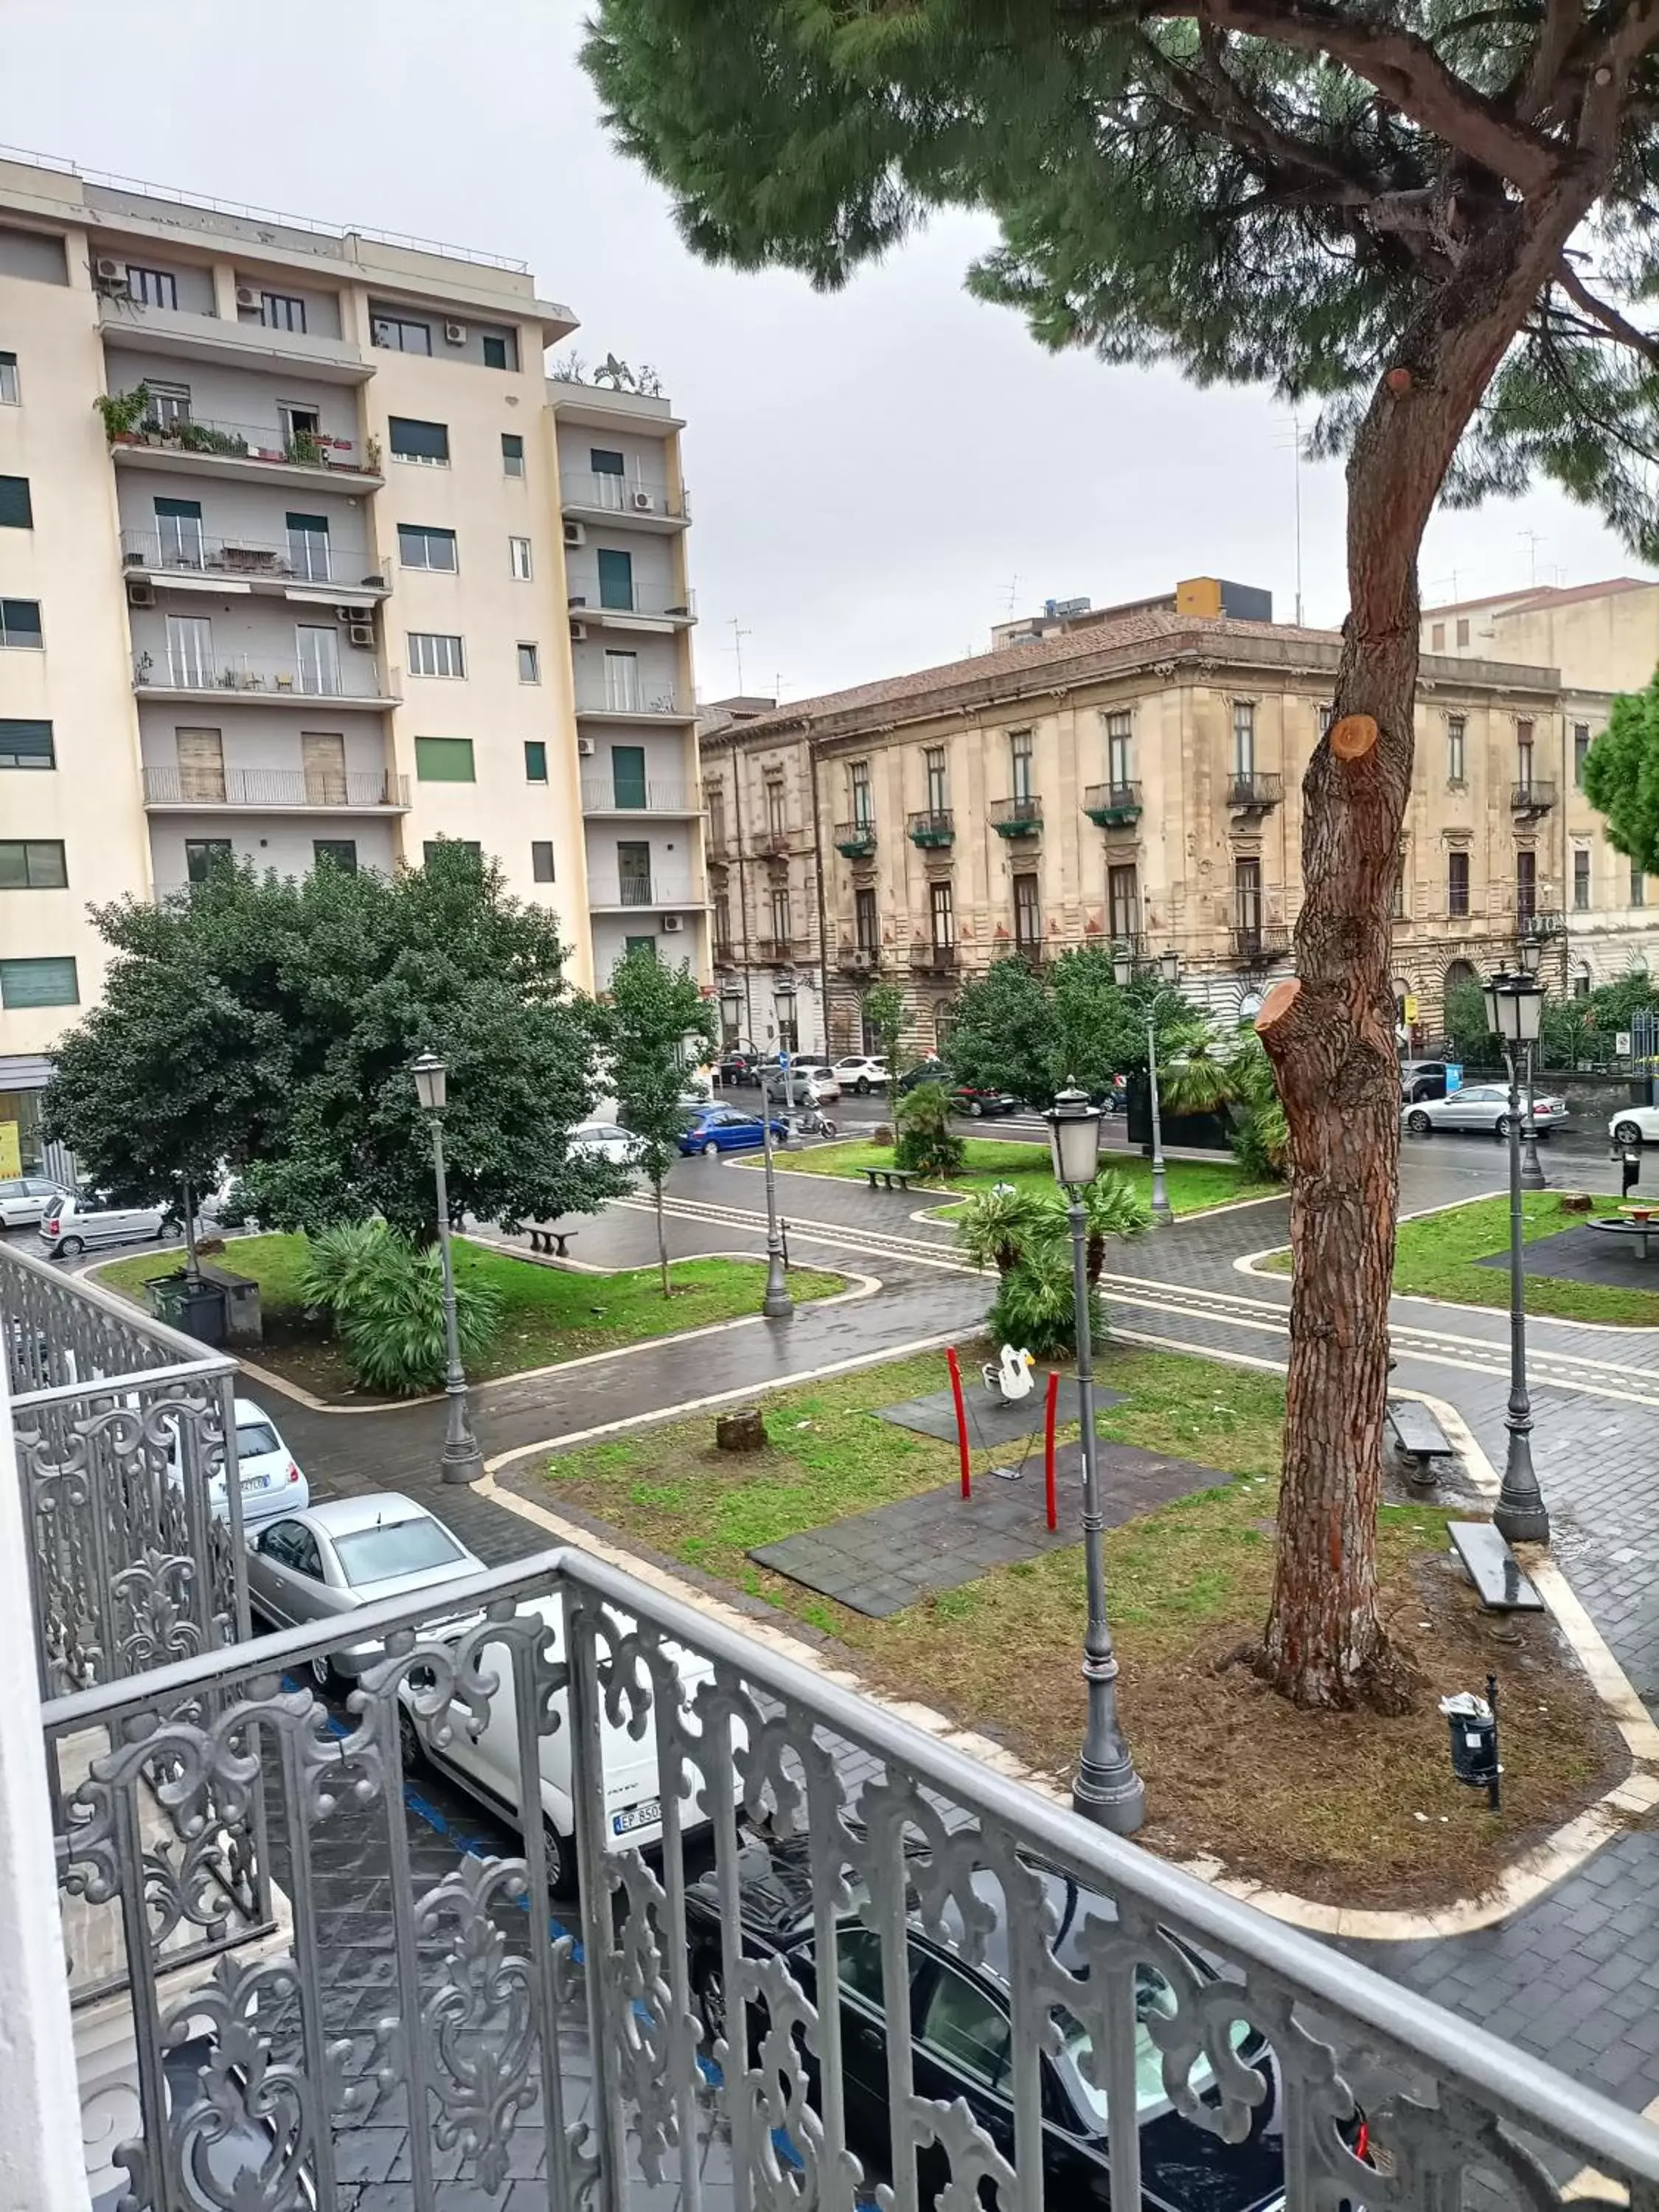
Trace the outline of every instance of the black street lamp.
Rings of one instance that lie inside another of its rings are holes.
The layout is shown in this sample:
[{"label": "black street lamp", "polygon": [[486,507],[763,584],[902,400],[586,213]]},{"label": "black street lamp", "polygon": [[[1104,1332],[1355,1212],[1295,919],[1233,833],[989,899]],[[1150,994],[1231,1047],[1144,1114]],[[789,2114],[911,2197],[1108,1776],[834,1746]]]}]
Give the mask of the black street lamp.
[{"label": "black street lamp", "polygon": [[1121,1728],[1115,1690],[1119,1674],[1107,1616],[1102,1538],[1103,1528],[1094,1401],[1086,1254],[1086,1215],[1080,1194],[1098,1170],[1102,1114],[1081,1091],[1069,1088],[1058,1095],[1048,1113],[1054,1174],[1066,1192],[1073,1249],[1075,1332],[1084,1492],[1083,1522],[1087,1595],[1087,1614],[1082,1670],[1087,1692],[1087,1714],[1073,1794],[1074,1809],[1119,1835],[1135,1832],[1144,1820],[1145,1793]]},{"label": "black street lamp", "polygon": [[[768,1070],[762,1068],[763,1143],[765,1191],[768,1218],[767,1238],[768,1270],[762,1309],[763,1316],[772,1321],[793,1316],[793,1303],[788,1286],[776,1197],[772,1132],[772,1094]],[[793,1040],[795,994],[792,984],[779,984],[775,992],[775,1013],[780,1033],[783,1107],[786,1133],[793,1127],[789,1107],[793,1085],[793,1051],[781,1048],[785,1035]]]},{"label": "black street lamp", "polygon": [[1493,1522],[1507,1541],[1548,1542],[1549,1520],[1534,1472],[1530,1447],[1532,1420],[1527,1377],[1518,1057],[1537,1042],[1544,994],[1534,975],[1498,974],[1485,987],[1484,994],[1488,1024],[1502,1042],[1508,1074],[1508,1127],[1510,1240],[1510,1386],[1506,1419],[1509,1438],[1505,1467]]},{"label": "black street lamp", "polygon": [[447,1483],[470,1483],[479,1479],[483,1472],[481,1451],[470,1426],[467,1387],[460,1357],[441,1123],[447,1103],[447,1069],[442,1060],[428,1050],[414,1060],[411,1070],[420,1103],[431,1121],[438,1233],[442,1271],[446,1341],[447,1431],[441,1462],[441,1479]]}]

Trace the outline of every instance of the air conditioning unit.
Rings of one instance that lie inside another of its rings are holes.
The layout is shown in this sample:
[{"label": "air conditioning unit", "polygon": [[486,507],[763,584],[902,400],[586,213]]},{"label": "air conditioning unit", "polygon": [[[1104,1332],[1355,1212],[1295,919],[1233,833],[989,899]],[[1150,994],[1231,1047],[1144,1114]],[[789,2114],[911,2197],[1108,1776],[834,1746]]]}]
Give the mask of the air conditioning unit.
[{"label": "air conditioning unit", "polygon": [[374,643],[374,629],[372,622],[359,622],[351,623],[347,631],[349,644],[361,649],[373,649]]},{"label": "air conditioning unit", "polygon": [[237,286],[235,295],[236,306],[240,308],[258,310],[261,306],[261,295],[258,290],[249,286]]},{"label": "air conditioning unit", "polygon": [[99,257],[94,264],[95,276],[100,284],[118,283],[124,289],[126,283],[126,273],[124,264],[117,259],[110,257]]},{"label": "air conditioning unit", "polygon": [[574,520],[566,520],[563,525],[563,542],[567,546],[580,547],[586,544],[586,528],[581,522]]},{"label": "air conditioning unit", "polygon": [[660,927],[663,933],[674,933],[681,932],[684,927],[684,919],[679,914],[663,915],[659,918]]},{"label": "air conditioning unit", "polygon": [[127,599],[130,606],[137,608],[151,608],[157,603],[155,586],[149,581],[142,579],[131,579],[127,585]]},{"label": "air conditioning unit", "polygon": [[597,751],[597,742],[592,737],[579,735],[576,740],[576,750],[579,757],[586,758],[595,757]]},{"label": "air conditioning unit", "polygon": [[587,625],[582,622],[578,621],[570,623],[569,634],[572,643],[586,641],[587,637]]},{"label": "air conditioning unit", "polygon": [[333,611],[337,622],[348,625],[364,625],[369,622],[369,611],[360,606],[337,605]]},{"label": "air conditioning unit", "polygon": [[648,513],[653,511],[654,502],[652,495],[645,489],[635,489],[631,495],[631,505],[635,511]]},{"label": "air conditioning unit", "polygon": [[446,321],[443,327],[443,334],[446,343],[459,346],[465,343],[467,336],[466,325],[458,321]]}]

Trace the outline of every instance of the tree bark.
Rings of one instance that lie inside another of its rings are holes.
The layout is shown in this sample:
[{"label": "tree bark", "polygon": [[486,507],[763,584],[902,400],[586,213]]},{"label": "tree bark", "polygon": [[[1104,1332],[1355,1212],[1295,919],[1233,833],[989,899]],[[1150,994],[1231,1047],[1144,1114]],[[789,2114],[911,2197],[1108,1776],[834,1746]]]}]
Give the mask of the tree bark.
[{"label": "tree bark", "polygon": [[671,1297],[670,1268],[666,1242],[663,1181],[659,1175],[653,1179],[653,1190],[657,1237],[662,1294],[666,1300]]}]

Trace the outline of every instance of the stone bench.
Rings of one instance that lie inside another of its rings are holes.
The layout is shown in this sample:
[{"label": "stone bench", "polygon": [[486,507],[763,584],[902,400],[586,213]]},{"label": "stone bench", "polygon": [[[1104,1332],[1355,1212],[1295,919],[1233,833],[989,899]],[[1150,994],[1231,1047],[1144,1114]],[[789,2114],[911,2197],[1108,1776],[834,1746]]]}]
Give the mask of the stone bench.
[{"label": "stone bench", "polygon": [[1505,1539],[1492,1523],[1486,1522],[1453,1522],[1447,1524],[1453,1547],[1478,1595],[1483,1608],[1498,1611],[1543,1609],[1543,1598],[1520,1566]]},{"label": "stone bench", "polygon": [[568,1257],[568,1243],[578,1232],[573,1230],[566,1231],[545,1224],[528,1224],[528,1235],[532,1251],[554,1255],[562,1259]]},{"label": "stone bench", "polygon": [[913,1180],[913,1172],[891,1169],[866,1168],[864,1171],[868,1187],[873,1191],[884,1187],[890,1190],[908,1191]]},{"label": "stone bench", "polygon": [[1413,1463],[1414,1479],[1429,1480],[1431,1463],[1437,1457],[1450,1455],[1454,1449],[1436,1415],[1425,1406],[1412,1399],[1389,1402],[1386,1415],[1399,1451]]}]

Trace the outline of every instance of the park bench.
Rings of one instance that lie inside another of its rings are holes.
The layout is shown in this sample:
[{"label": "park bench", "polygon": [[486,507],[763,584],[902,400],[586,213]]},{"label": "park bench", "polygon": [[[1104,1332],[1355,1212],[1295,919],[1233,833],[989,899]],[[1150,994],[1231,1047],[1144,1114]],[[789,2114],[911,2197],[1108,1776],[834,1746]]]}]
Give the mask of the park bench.
[{"label": "park bench", "polygon": [[562,1259],[568,1257],[568,1243],[578,1232],[573,1230],[566,1231],[547,1224],[528,1224],[528,1234],[532,1251],[554,1255]]},{"label": "park bench", "polygon": [[889,1190],[909,1191],[913,1178],[913,1172],[891,1169],[867,1168],[864,1170],[868,1187],[873,1191],[884,1186]]},{"label": "park bench", "polygon": [[1404,1399],[1389,1403],[1387,1417],[1400,1453],[1413,1463],[1413,1479],[1428,1480],[1433,1458],[1451,1455],[1453,1448],[1436,1415],[1425,1406],[1414,1400]]},{"label": "park bench", "polygon": [[1489,1522],[1451,1522],[1447,1524],[1453,1547],[1477,1593],[1483,1608],[1498,1611],[1542,1609],[1544,1601],[1539,1591],[1521,1568],[1504,1535]]}]

